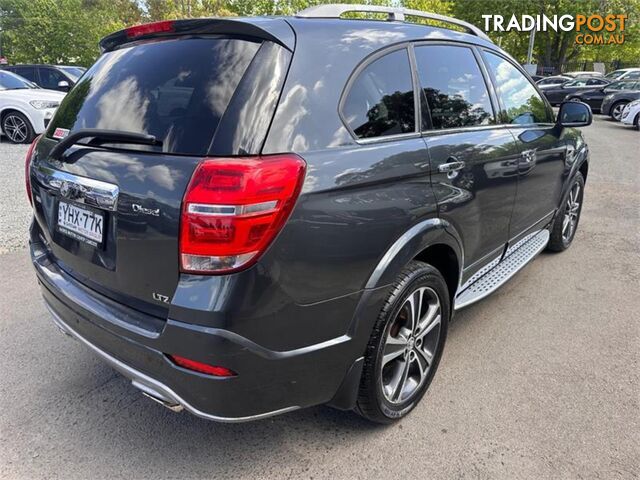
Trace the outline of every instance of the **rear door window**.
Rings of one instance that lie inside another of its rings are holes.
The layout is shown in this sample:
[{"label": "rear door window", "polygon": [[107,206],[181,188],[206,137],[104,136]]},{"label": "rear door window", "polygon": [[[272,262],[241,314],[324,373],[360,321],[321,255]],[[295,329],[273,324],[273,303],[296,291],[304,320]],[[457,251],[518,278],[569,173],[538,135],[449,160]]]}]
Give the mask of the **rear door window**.
[{"label": "rear door window", "polygon": [[247,40],[222,38],[190,38],[158,41],[129,46],[104,54],[86,73],[62,102],[49,130],[53,132],[58,127],[68,129],[93,128],[150,134],[162,142],[162,151],[171,153],[201,155],[206,154],[217,126],[249,64],[260,47],[260,43]]},{"label": "rear door window", "polygon": [[387,54],[375,60],[364,68],[357,76],[351,85],[342,107],[343,118],[358,138],[368,138],[415,132],[415,109],[412,78],[407,49],[400,49]]},{"label": "rear door window", "polygon": [[494,123],[494,115],[487,87],[479,66],[471,49],[467,47],[444,45],[415,46],[417,68],[421,86],[427,101],[433,129],[456,128]]}]

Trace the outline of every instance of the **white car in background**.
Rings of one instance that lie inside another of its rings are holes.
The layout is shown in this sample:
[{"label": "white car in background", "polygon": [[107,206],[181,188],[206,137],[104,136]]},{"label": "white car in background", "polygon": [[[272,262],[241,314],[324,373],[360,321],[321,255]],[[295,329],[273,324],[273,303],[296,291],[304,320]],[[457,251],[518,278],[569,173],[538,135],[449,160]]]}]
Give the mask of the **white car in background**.
[{"label": "white car in background", "polygon": [[626,105],[621,115],[620,120],[623,124],[632,125],[636,127],[636,129],[640,130],[640,99],[631,102]]},{"label": "white car in background", "polygon": [[65,93],[51,90],[41,89],[31,82],[11,72],[0,70],[0,131],[11,143],[30,143],[39,134],[44,132],[65,94]]},{"label": "white car in background", "polygon": [[640,68],[625,68],[610,72],[604,77],[610,80],[620,80],[624,79],[633,80],[640,79]]}]

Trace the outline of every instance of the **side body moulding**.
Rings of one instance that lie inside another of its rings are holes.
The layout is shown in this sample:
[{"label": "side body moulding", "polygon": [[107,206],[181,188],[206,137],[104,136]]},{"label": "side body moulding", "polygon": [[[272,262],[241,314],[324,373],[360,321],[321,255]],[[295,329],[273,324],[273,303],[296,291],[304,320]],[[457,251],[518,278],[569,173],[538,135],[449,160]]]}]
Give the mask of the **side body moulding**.
[{"label": "side body moulding", "polygon": [[397,239],[380,260],[366,283],[365,288],[370,289],[392,283],[398,273],[405,265],[428,247],[439,244],[443,244],[452,248],[456,255],[461,275],[464,262],[462,249],[458,234],[452,231],[452,226],[444,220],[437,218],[430,218],[422,221],[412,227]]}]

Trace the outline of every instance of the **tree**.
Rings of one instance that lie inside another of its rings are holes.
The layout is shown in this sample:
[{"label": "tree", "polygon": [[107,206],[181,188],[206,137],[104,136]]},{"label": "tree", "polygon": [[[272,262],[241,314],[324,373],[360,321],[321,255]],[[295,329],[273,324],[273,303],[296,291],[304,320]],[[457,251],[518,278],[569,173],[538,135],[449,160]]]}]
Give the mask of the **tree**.
[{"label": "tree", "polygon": [[[97,45],[100,38],[112,32],[137,23],[167,19],[217,16],[290,15],[309,6],[324,3],[322,0],[0,0],[0,28],[2,32],[2,50],[12,63],[33,62],[91,64],[99,54]],[[380,5],[401,5],[409,8],[454,16],[484,28],[483,14],[501,15],[508,21],[512,15],[561,15],[622,13],[627,15],[624,45],[580,45],[575,42],[576,32],[540,32],[536,35],[534,55],[538,63],[559,70],[569,62],[592,61],[637,63],[640,53],[640,0],[486,0],[365,0],[361,3]],[[522,63],[526,60],[529,36],[526,32],[487,32],[492,39]],[[413,18],[410,20],[439,25],[439,23]],[[353,3],[355,0],[336,0],[341,3]],[[357,13],[349,17],[363,17]]]},{"label": "tree", "polygon": [[[519,19],[524,14],[535,16],[542,13],[550,17],[554,15],[589,15],[596,13],[601,15],[626,13],[629,17],[625,26],[625,43],[621,45],[597,45],[587,46],[576,43],[576,31],[567,32],[550,30],[536,33],[534,53],[539,64],[552,67],[558,71],[567,63],[580,60],[603,61],[624,60],[637,62],[640,52],[640,0],[532,0],[525,2],[518,0],[458,0],[452,3],[452,15],[465,20],[484,28],[483,14],[503,15],[506,24],[513,14]],[[522,32],[512,31],[510,32],[488,32],[490,37],[521,62],[525,62],[529,35]]]},{"label": "tree", "polygon": [[3,53],[13,63],[42,63],[90,65],[99,56],[98,42],[104,36],[129,24],[140,22],[142,16],[135,0],[0,0],[0,26],[2,30]]}]

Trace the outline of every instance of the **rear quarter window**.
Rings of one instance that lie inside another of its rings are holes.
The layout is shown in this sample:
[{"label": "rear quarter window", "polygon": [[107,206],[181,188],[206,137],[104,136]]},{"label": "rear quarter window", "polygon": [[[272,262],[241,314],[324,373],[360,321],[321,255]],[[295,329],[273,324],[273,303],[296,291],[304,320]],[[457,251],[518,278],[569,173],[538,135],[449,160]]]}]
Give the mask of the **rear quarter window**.
[{"label": "rear quarter window", "polygon": [[373,61],[357,74],[349,89],[342,106],[342,116],[353,132],[359,138],[372,138],[414,132],[415,128],[415,107],[411,71],[407,49],[400,49],[387,54]]},{"label": "rear quarter window", "polygon": [[215,131],[239,83],[261,44],[249,40],[221,38],[189,38],[158,41],[129,46],[104,54],[86,73],[62,102],[48,132],[63,128],[73,131],[82,128],[93,128],[150,134],[162,142],[162,151],[170,153],[201,155],[206,154]]}]

